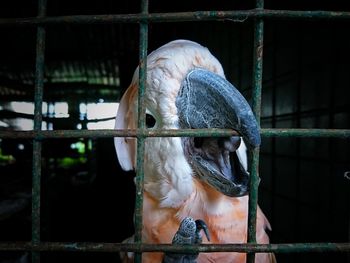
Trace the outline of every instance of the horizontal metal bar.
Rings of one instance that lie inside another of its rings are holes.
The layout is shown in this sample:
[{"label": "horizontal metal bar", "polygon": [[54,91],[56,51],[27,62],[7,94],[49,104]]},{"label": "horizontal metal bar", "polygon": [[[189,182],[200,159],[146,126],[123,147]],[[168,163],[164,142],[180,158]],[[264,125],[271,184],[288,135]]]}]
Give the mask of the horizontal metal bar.
[{"label": "horizontal metal bar", "polygon": [[300,137],[331,138],[350,138],[350,130],[346,129],[301,129],[303,128],[295,129],[291,129],[285,128],[287,129],[279,128],[266,128],[261,130],[261,135],[264,137]]},{"label": "horizontal metal bar", "polygon": [[[28,131],[0,131],[0,138],[13,139],[38,139],[77,138],[97,138],[120,137],[188,137],[192,136],[201,137],[222,137],[239,135],[236,131],[229,129],[194,129],[172,130],[120,130],[102,129],[100,130],[64,130],[42,131],[36,131],[32,130]],[[350,138],[350,130],[344,129],[281,129],[263,128],[261,131],[261,137],[299,137],[332,138]]]},{"label": "horizontal metal bar", "polygon": [[238,22],[242,22],[250,18],[277,18],[300,19],[350,19],[350,12],[330,11],[302,11],[280,10],[256,9],[252,9],[250,10],[222,11],[206,11],[184,12],[167,13],[133,14],[96,15],[84,15],[66,16],[44,17],[14,18],[6,18],[0,19],[0,25],[6,26],[11,25],[25,26],[32,25],[72,24],[94,24],[117,23],[138,23],[142,21],[155,22],[174,22],[197,21],[224,20]]},{"label": "horizontal metal bar", "polygon": [[23,242],[9,242],[7,243],[0,243],[0,251],[59,251],[82,252],[115,252],[122,251],[145,252],[180,252],[184,253],[203,252],[232,252],[261,253],[265,252],[286,253],[329,252],[350,252],[350,243],[313,243],[267,244],[212,244],[190,245],[152,244],[122,243],[87,243],[83,242],[79,243],[59,242],[43,242],[39,243]]},{"label": "horizontal metal bar", "polygon": [[94,138],[117,137],[183,137],[192,136],[205,137],[209,136],[216,137],[239,135],[236,131],[229,129],[194,129],[172,130],[112,130],[108,129],[102,130],[64,130],[42,131],[0,131],[0,138],[26,138],[30,139],[33,138],[37,139],[60,138],[89,138],[94,137]]}]

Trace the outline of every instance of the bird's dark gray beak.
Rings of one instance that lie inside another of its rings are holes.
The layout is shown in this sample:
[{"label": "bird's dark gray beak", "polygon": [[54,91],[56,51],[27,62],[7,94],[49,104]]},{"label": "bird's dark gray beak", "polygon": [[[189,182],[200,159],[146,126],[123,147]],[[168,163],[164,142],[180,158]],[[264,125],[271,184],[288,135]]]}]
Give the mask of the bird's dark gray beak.
[{"label": "bird's dark gray beak", "polygon": [[232,129],[238,132],[242,136],[234,136],[227,138],[205,138],[201,137],[187,138],[183,138],[184,152],[196,173],[197,177],[209,184],[219,191],[229,196],[241,196],[248,193],[248,182],[249,174],[242,166],[237,156],[236,151],[241,142],[241,137],[250,149],[260,146],[261,141],[259,128],[254,115],[248,103],[239,91],[230,83],[222,77],[212,72],[202,69],[194,69],[188,73],[183,81],[176,100],[176,105],[178,110],[179,122],[180,128],[188,128],[194,129],[203,128],[213,128]]}]

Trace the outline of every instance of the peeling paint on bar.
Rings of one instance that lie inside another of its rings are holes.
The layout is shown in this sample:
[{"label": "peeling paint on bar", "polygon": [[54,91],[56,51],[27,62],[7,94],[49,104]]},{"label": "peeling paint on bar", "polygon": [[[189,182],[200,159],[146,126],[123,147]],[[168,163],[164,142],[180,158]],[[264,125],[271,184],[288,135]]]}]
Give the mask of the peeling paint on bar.
[{"label": "peeling paint on bar", "polygon": [[[181,130],[106,130],[64,130],[42,131],[0,131],[0,138],[13,139],[32,139],[34,138],[38,140],[49,139],[76,138],[97,138],[120,137],[188,137],[192,136],[201,137],[205,137],[210,136],[215,137],[232,136],[239,135],[236,131],[228,129],[185,129]],[[261,131],[261,137],[304,137],[327,138],[350,138],[350,130],[346,129],[308,129],[276,128],[272,129],[268,128],[263,128]]]},{"label": "peeling paint on bar", "polygon": [[[252,88],[252,108],[258,124],[260,127],[261,111],[262,85],[263,67],[263,48],[264,26],[264,22],[262,18],[256,18],[254,25],[254,36],[253,55]],[[256,148],[250,152],[251,156],[251,164],[249,192],[248,215],[248,243],[252,244],[256,244],[256,230],[257,214],[258,192],[259,180],[260,182],[259,173],[259,157],[260,149]],[[247,263],[255,263],[255,253],[248,253],[247,258]],[[257,10],[262,10],[264,6],[264,0],[256,0],[256,6]]]},{"label": "peeling paint on bar", "polygon": [[350,138],[350,130],[346,129],[283,129],[276,128],[272,129],[262,129],[261,134],[264,137],[308,137],[329,138]]},{"label": "peeling paint on bar", "polygon": [[23,26],[50,25],[65,24],[89,24],[124,23],[138,23],[142,21],[146,21],[155,23],[164,22],[176,22],[199,21],[205,21],[216,20],[241,22],[251,18],[290,19],[314,19],[350,19],[350,12],[330,11],[302,11],[280,10],[256,9],[252,9],[250,10],[228,11],[205,11],[185,12],[163,13],[139,14],[125,14],[103,15],[87,15],[65,16],[48,17],[10,18],[6,18],[0,19],[0,26],[12,26],[10,25]]},{"label": "peeling paint on bar", "polygon": [[350,243],[309,243],[261,244],[212,244],[188,245],[154,244],[121,243],[95,243],[77,242],[73,243],[65,242],[43,242],[39,243],[23,242],[8,242],[6,243],[0,243],[0,251],[43,251],[52,252],[56,251],[79,252],[109,252],[113,253],[121,251],[144,252],[156,252],[160,251],[169,252],[241,252],[263,253],[265,252],[284,253],[307,253],[316,252],[320,253],[325,252],[342,252],[346,253],[350,252]]},{"label": "peeling paint on bar", "polygon": [[[145,137],[142,135],[138,135],[137,146],[137,158],[136,181],[135,214],[134,212],[135,234],[135,242],[141,244],[142,240],[143,218],[143,203],[144,181],[144,161],[145,141]],[[139,58],[139,78],[138,101],[138,129],[144,130],[146,125],[145,124],[145,113],[146,109],[144,97],[145,92],[146,88],[147,70],[147,62],[148,40],[148,23],[145,21],[141,21],[140,25],[140,29]],[[141,0],[141,14],[148,14],[148,7],[149,5],[148,0]],[[138,251],[135,255],[134,260],[135,263],[142,263],[142,251]]]}]

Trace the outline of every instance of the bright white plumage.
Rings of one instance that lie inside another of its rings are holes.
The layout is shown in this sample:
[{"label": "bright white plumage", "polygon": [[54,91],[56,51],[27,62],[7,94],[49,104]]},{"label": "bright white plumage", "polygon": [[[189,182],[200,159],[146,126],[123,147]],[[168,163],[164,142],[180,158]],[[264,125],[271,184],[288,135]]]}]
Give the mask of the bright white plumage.
[{"label": "bright white plumage", "polygon": [[[247,193],[247,166],[245,144],[251,147],[260,142],[257,126],[253,121],[249,106],[242,97],[236,96],[238,91],[230,97],[221,92],[221,83],[231,95],[231,86],[225,79],[223,68],[217,59],[204,47],[194,42],[186,40],[175,40],[152,52],[147,59],[147,85],[145,95],[146,111],[149,122],[147,126],[152,129],[209,128],[232,128],[241,133],[244,141],[240,137],[222,138],[199,138],[163,137],[147,138],[145,144],[144,169],[144,193],[143,238],[145,243],[170,243],[182,220],[186,217],[203,220],[207,223],[211,236],[211,243],[246,243],[248,198]],[[137,125],[137,105],[138,71],[137,67],[129,87],[121,100],[116,119],[115,129],[135,129]],[[136,165],[136,144],[134,138],[121,138],[115,138],[115,145],[119,162],[124,170],[134,170]],[[245,254],[233,253],[201,253],[198,258],[198,262],[245,262]],[[271,227],[263,214],[258,208],[257,225],[257,239],[259,243],[269,243],[265,229]],[[143,262],[162,262],[163,253],[143,253]],[[273,262],[273,254],[256,254],[256,262]],[[202,86],[208,96],[198,95],[196,88],[201,90]],[[204,115],[204,122],[198,121],[196,113]],[[210,105],[212,100],[222,105]],[[221,107],[226,109],[219,109],[216,117],[214,110]],[[229,110],[225,108],[225,100],[229,106]],[[228,112],[230,117],[222,116]],[[199,106],[193,110],[192,105]]]}]

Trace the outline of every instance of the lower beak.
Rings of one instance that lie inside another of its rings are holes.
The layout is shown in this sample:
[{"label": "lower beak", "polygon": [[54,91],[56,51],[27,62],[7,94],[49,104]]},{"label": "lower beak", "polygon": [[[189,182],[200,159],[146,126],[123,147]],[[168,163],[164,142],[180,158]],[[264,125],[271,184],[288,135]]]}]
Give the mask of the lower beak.
[{"label": "lower beak", "polygon": [[[261,140],[258,125],[251,109],[248,103],[239,91],[230,83],[225,79],[215,73],[202,69],[194,69],[188,73],[183,81],[176,100],[176,104],[178,111],[180,128],[188,128],[192,129],[203,128],[213,128],[232,129],[238,132],[243,138],[249,149],[260,146]],[[241,196],[247,194],[248,190],[248,181],[249,174],[242,166],[236,153],[238,147],[240,142],[240,138],[232,137],[228,138],[204,138],[198,147],[198,137],[196,142],[196,138],[183,138],[185,152],[197,175],[200,179],[213,186],[214,188],[228,196]]]}]

